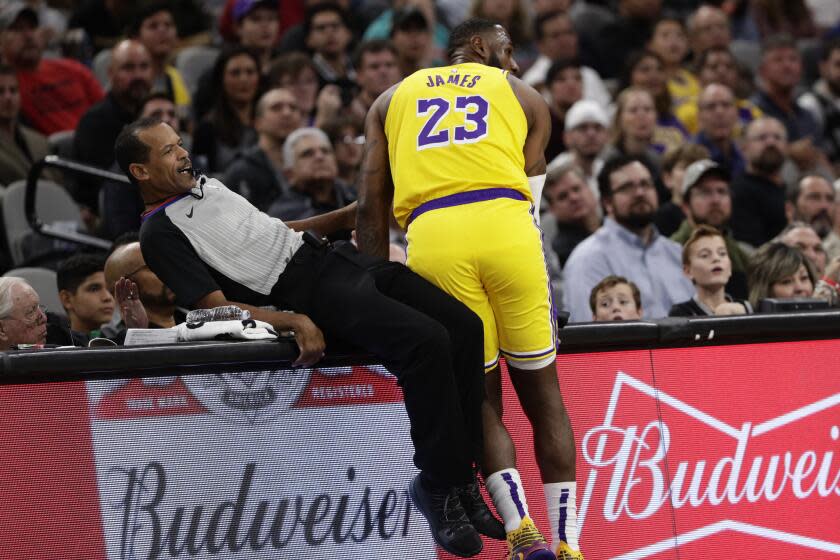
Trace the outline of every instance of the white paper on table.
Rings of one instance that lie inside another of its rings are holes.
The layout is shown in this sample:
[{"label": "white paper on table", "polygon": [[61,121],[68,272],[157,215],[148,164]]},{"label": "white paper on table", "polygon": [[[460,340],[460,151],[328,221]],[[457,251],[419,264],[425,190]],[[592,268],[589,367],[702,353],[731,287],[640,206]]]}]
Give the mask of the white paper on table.
[{"label": "white paper on table", "polygon": [[178,342],[178,333],[176,329],[149,329],[133,328],[127,330],[124,346],[164,344],[172,344]]}]

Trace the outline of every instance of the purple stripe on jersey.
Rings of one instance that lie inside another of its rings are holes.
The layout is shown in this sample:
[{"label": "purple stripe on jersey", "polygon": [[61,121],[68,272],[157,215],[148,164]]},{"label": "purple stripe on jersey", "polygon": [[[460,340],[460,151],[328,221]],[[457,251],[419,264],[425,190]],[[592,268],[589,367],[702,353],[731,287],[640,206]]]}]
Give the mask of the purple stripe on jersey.
[{"label": "purple stripe on jersey", "polygon": [[[553,342],[556,348],[559,344],[557,329],[557,311],[553,297],[553,293],[551,281],[551,276],[548,263],[544,251],[542,256],[547,278],[547,285],[550,308],[550,315],[549,319],[551,327],[552,337]],[[530,208],[533,224],[539,232],[541,242],[543,247],[545,247],[545,240],[542,228],[541,229],[534,214],[539,212],[533,204]]]},{"label": "purple stripe on jersey", "polygon": [[527,200],[526,196],[519,191],[509,188],[490,188],[478,190],[456,193],[428,201],[415,208],[409,218],[407,225],[424,213],[432,210],[490,200],[501,198],[510,198],[523,201]]},{"label": "purple stripe on jersey", "polygon": [[510,352],[503,350],[501,351],[506,355],[515,358],[537,358],[541,357],[546,356],[555,352],[557,349],[553,347],[549,349],[542,351],[530,353],[518,353]]},{"label": "purple stripe on jersey", "polygon": [[569,489],[562,489],[559,501],[559,511],[560,515],[559,518],[558,535],[559,539],[566,543],[568,542],[566,532],[567,506],[569,495]]},{"label": "purple stripe on jersey", "polygon": [[510,489],[511,498],[516,506],[521,519],[523,519],[527,516],[523,505],[519,497],[518,489],[517,485],[513,480],[509,473],[502,473],[502,477],[504,481],[506,481]]}]

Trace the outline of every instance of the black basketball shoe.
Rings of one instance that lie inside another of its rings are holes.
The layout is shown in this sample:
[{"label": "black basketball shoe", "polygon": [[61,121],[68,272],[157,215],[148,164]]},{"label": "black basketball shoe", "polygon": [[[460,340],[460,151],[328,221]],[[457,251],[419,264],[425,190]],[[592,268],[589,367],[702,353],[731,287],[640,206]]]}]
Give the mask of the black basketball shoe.
[{"label": "black basketball shoe", "polygon": [[416,506],[429,523],[434,540],[446,551],[460,557],[471,557],[480,553],[483,547],[483,543],[480,536],[469,520],[460,501],[459,494],[456,489],[440,490],[426,488],[422,483],[419,474],[410,483],[410,494]]}]

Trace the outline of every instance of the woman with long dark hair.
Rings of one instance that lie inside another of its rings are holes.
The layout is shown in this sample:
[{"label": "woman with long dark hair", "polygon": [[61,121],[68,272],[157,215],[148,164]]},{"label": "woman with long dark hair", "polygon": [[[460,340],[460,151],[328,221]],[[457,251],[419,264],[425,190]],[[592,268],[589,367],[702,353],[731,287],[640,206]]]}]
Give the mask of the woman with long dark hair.
[{"label": "woman with long dark hair", "polygon": [[241,150],[255,143],[258,138],[253,127],[254,111],[260,88],[260,70],[259,61],[255,53],[245,47],[237,46],[222,51],[213,68],[213,83],[218,89],[212,108],[203,120],[199,123],[194,132],[194,156],[206,157],[206,172],[223,172]]}]

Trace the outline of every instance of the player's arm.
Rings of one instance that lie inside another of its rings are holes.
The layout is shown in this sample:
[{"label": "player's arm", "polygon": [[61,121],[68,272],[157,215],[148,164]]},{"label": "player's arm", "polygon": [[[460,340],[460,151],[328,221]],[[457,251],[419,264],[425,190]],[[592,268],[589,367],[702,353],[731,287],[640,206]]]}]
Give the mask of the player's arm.
[{"label": "player's arm", "polygon": [[385,118],[392,94],[396,85],[378,97],[367,114],[365,126],[365,150],[362,162],[360,186],[356,222],[356,240],[360,251],[388,259],[389,249],[389,220],[393,198],[393,184],[390,169],[387,141],[384,129]]},{"label": "player's arm", "polygon": [[288,227],[295,231],[301,232],[306,231],[313,231],[324,237],[338,231],[347,230],[351,230],[355,227],[356,219],[357,203],[353,202],[347,206],[322,214],[299,220],[285,222]]},{"label": "player's arm", "polygon": [[509,81],[514,92],[522,107],[528,122],[528,132],[523,149],[525,158],[525,170],[535,200],[535,204],[539,205],[542,189],[545,179],[546,168],[545,151],[551,132],[551,120],[548,106],[540,94],[532,87],[513,76],[509,75]]}]

